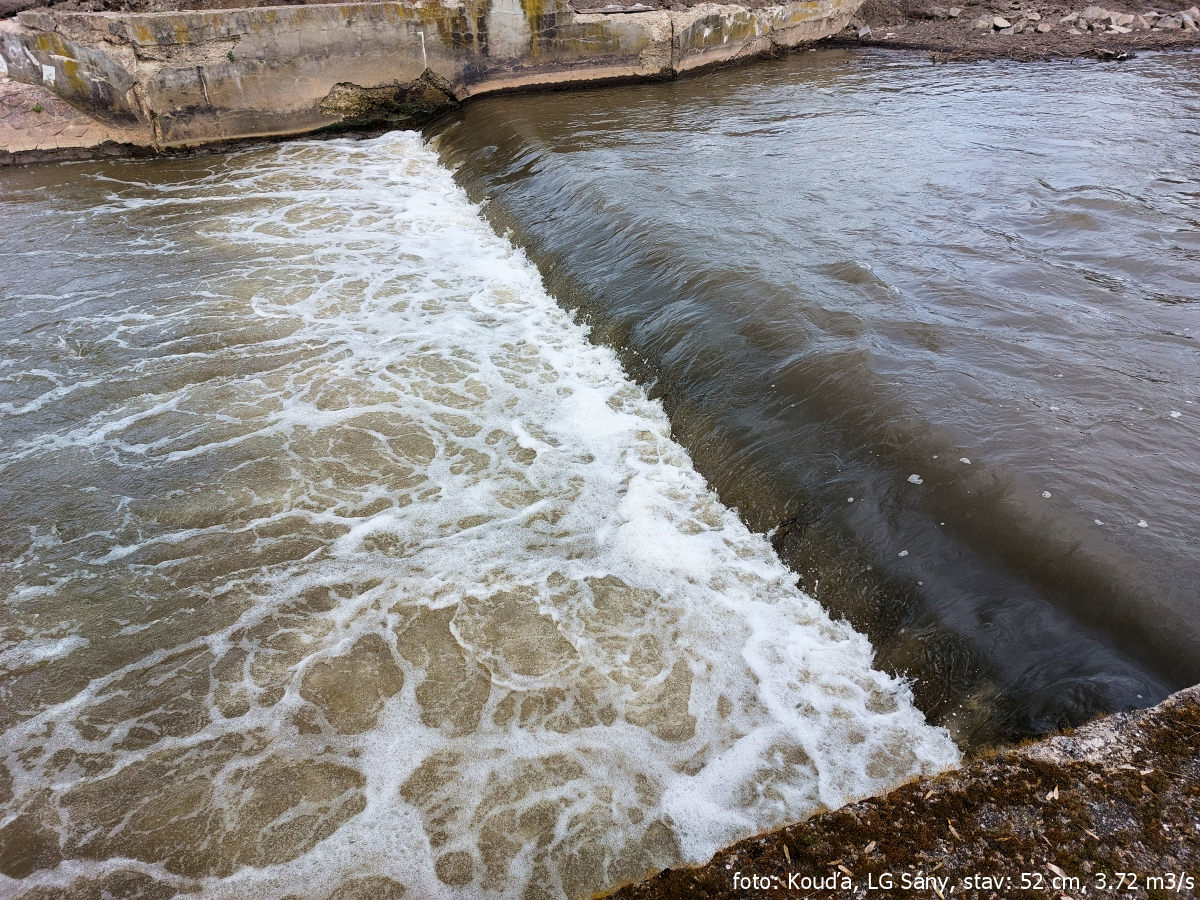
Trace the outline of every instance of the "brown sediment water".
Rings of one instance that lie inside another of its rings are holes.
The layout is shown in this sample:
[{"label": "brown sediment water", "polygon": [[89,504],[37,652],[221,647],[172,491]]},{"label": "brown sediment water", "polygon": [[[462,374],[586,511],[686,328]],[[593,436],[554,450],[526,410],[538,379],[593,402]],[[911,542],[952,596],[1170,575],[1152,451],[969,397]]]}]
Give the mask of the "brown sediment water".
[{"label": "brown sediment water", "polygon": [[756,530],[766,531],[818,600],[871,637],[880,666],[912,677],[918,703],[965,747],[986,747],[1072,725],[1104,712],[1149,705],[1200,679],[1200,367],[1196,341],[1200,306],[1200,199],[1193,162],[1200,132],[1200,58],[1194,54],[1147,56],[1117,69],[1088,62],[1027,67],[1005,64],[931,66],[922,57],[876,52],[817,51],[697,80],[546,97],[485,99],[433,130],[443,157],[494,224],[530,250],[554,294],[594,326],[593,339],[620,348],[625,365],[664,402],[674,432],[719,494]]},{"label": "brown sediment water", "polygon": [[703,482],[661,410],[545,291],[535,266],[490,228],[417,133],[297,144],[185,159],[10,168],[0,175],[0,592],[0,895],[30,897],[152,896],[370,898],[586,896],[666,866],[705,859],[727,842],[955,764],[959,754],[945,731],[928,725],[901,682],[874,669],[869,642],[800,591],[764,536],[752,532]]}]

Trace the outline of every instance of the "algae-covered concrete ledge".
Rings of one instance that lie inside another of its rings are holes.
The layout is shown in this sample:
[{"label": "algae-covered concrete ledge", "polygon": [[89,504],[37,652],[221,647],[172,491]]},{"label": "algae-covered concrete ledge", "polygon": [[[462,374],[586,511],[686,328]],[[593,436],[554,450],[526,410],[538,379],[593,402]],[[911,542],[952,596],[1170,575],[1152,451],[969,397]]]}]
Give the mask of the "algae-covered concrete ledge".
[{"label": "algae-covered concrete ledge", "polygon": [[[50,91],[129,145],[157,150],[265,137],[299,135],[333,127],[410,126],[420,123],[468,98],[497,91],[598,82],[669,78],[683,72],[793,47],[833,34],[845,26],[862,0],[796,0],[764,6],[703,3],[685,9],[578,13],[564,0],[418,0],[412,3],[374,2],[143,13],[28,10],[0,23],[0,76]],[[28,138],[14,124],[1,148],[15,159],[44,140],[37,118],[28,117]]]},{"label": "algae-covered concrete ledge", "polygon": [[1151,709],[1105,717],[1071,732],[975,760],[962,768],[909,783],[881,797],[867,799],[789,827],[740,842],[724,850],[703,866],[670,870],[611,894],[612,900],[714,900],[718,898],[808,898],[963,897],[967,898],[1062,897],[1192,898],[1200,896],[1200,689],[1199,685],[1176,694]]}]

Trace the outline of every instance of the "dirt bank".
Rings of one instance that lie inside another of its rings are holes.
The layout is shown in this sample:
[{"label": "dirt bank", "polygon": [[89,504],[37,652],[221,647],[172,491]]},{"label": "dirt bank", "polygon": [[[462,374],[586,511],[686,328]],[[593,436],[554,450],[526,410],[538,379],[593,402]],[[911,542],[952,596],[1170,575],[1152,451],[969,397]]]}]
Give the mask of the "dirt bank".
[{"label": "dirt bank", "polygon": [[1143,50],[1183,50],[1200,47],[1200,11],[1191,0],[1165,0],[1152,6],[1136,2],[1124,2],[1111,6],[1064,2],[1046,3],[1035,0],[993,0],[942,6],[922,0],[867,0],[846,30],[830,40],[840,46],[877,46],[930,52],[935,62],[1001,58],[1035,60],[1089,56],[1107,60],[1124,60]]},{"label": "dirt bank", "polygon": [[700,868],[671,870],[611,895],[622,900],[677,900],[681,898],[861,898],[950,896],[974,898],[1117,896],[1128,898],[1195,898],[1200,890],[1200,686],[1178,693],[1153,709],[1111,716],[1067,734],[973,762],[958,771],[911,783],[885,796],[864,801],[729,847]]}]

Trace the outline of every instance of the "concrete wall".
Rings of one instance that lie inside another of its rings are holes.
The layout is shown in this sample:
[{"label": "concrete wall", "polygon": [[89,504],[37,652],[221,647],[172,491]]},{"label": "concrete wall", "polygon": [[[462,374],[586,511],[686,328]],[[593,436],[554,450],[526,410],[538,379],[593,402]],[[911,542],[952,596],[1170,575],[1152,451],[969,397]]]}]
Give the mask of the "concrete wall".
[{"label": "concrete wall", "polygon": [[683,11],[578,14],[563,0],[422,0],[415,3],[377,2],[161,13],[73,13],[33,10],[0,23],[0,73],[19,81],[46,86],[82,110],[138,136],[137,142],[161,148],[251,137],[302,133],[333,125],[414,121],[471,96],[504,89],[585,81],[666,77],[695,68],[815,40],[842,29],[862,0],[795,0],[759,9],[706,3]]}]

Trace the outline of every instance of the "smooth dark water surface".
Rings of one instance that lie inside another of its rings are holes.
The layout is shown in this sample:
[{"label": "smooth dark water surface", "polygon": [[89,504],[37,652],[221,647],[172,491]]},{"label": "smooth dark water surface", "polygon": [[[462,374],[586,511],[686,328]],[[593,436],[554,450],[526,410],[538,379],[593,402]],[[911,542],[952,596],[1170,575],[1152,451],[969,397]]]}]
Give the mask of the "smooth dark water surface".
[{"label": "smooth dark water surface", "polygon": [[479,101],[433,131],[444,159],[493,221],[531,251],[554,294],[593,323],[593,339],[620,348],[627,367],[662,397],[677,435],[716,490],[757,529],[772,530],[777,548],[821,601],[871,635],[880,664],[914,675],[918,701],[967,745],[992,743],[1067,725],[1104,711],[1149,704],[1200,677],[1200,360],[1196,343],[1200,292],[1200,54],[1156,55],[1118,67],[1091,63],[931,65],[919,56],[821,51],[673,83]]}]

